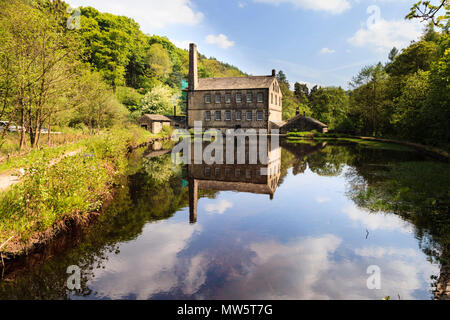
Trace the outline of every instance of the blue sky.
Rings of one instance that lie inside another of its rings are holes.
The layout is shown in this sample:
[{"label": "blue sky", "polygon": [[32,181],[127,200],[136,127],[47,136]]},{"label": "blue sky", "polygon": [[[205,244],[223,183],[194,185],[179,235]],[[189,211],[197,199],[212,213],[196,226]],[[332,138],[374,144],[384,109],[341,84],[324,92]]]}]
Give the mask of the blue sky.
[{"label": "blue sky", "polygon": [[297,81],[310,85],[317,84],[324,86],[341,86],[347,88],[352,77],[365,65],[386,61],[388,53],[392,47],[403,48],[420,36],[423,26],[417,21],[405,21],[404,18],[415,1],[409,0],[162,0],[67,0],[71,6],[92,6],[102,11],[125,15],[135,19],[145,33],[166,36],[180,47],[187,48],[189,42],[196,42],[201,53],[235,65],[245,72],[255,75],[270,74],[272,69],[283,70],[292,84]]}]

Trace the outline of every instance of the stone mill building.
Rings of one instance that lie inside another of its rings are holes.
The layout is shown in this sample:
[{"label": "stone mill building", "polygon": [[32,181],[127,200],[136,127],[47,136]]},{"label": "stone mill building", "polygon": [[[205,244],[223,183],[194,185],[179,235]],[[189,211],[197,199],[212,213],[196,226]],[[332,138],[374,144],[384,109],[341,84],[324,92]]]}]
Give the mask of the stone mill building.
[{"label": "stone mill building", "polygon": [[189,85],[187,91],[187,128],[194,128],[194,121],[201,121],[204,129],[214,128],[224,131],[228,129],[265,129],[270,130],[278,127],[277,123],[282,122],[282,95],[274,69],[271,75],[263,76],[232,77],[222,78],[198,78],[197,62],[198,58],[197,48],[196,44],[190,44],[189,69]]}]

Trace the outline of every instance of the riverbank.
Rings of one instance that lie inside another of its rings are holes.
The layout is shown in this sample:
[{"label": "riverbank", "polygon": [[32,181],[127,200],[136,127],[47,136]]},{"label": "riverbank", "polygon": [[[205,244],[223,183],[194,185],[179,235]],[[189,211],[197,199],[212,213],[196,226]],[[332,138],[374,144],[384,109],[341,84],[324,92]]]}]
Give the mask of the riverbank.
[{"label": "riverbank", "polygon": [[388,139],[369,137],[357,136],[334,134],[322,134],[314,132],[290,132],[286,134],[287,139],[292,141],[299,140],[316,140],[320,141],[327,140],[334,140],[351,142],[362,143],[368,146],[379,147],[388,146],[385,144],[390,144],[402,146],[424,153],[428,154],[428,155],[443,161],[450,162],[450,153],[444,150],[438,148],[411,142],[392,139]]},{"label": "riverbank", "polygon": [[120,179],[124,176],[127,166],[127,155],[136,148],[145,146],[157,141],[169,139],[169,133],[165,132],[159,135],[153,135],[139,127],[130,129],[118,129],[102,132],[79,143],[81,147],[79,151],[69,157],[65,157],[56,162],[43,153],[35,158],[24,169],[24,173],[20,182],[12,186],[0,196],[0,250],[2,263],[16,259],[21,256],[26,255],[46,245],[56,238],[72,229],[88,224],[100,214],[101,210],[109,201],[113,199],[114,191],[120,184]]}]

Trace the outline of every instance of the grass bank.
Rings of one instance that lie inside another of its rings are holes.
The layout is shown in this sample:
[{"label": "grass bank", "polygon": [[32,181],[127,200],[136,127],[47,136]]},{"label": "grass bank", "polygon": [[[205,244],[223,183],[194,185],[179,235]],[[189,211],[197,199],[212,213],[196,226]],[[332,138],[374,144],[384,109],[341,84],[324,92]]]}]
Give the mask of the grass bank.
[{"label": "grass bank", "polygon": [[130,129],[115,129],[102,132],[94,136],[82,140],[67,148],[82,148],[82,152],[74,156],[65,158],[52,166],[48,166],[54,156],[64,151],[58,149],[50,151],[46,150],[37,151],[23,160],[17,160],[16,164],[21,164],[25,161],[25,173],[21,181],[0,195],[0,246],[9,240],[0,251],[7,255],[19,255],[49,240],[62,229],[66,227],[68,221],[82,223],[88,219],[89,214],[99,212],[103,204],[111,197],[112,191],[126,171],[127,163],[127,154],[131,148],[138,146],[153,138],[163,137],[167,132],[158,135],[154,135],[140,128],[134,127]]},{"label": "grass bank", "polygon": [[316,140],[320,141],[329,140],[334,140],[357,143],[366,147],[391,150],[404,151],[411,151],[415,150],[421,152],[429,154],[429,155],[444,161],[450,161],[450,155],[447,151],[433,147],[423,145],[407,141],[403,141],[390,139],[367,137],[353,136],[344,134],[332,133],[328,133],[324,134],[314,131],[310,132],[287,132],[287,140],[292,142],[304,140]]}]

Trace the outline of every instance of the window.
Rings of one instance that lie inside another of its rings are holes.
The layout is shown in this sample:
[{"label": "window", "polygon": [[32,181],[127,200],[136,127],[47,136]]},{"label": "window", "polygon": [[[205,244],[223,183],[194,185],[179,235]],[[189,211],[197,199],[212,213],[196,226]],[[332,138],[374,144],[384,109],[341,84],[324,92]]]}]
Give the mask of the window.
[{"label": "window", "polygon": [[216,121],[220,121],[221,119],[221,111],[216,111],[215,114],[215,119]]},{"label": "window", "polygon": [[251,170],[250,169],[246,169],[246,178],[249,179],[251,178]]},{"label": "window", "polygon": [[247,111],[246,114],[246,120],[248,121],[252,121],[252,111]]},{"label": "window", "polygon": [[231,111],[225,111],[225,119],[226,121],[230,121],[231,119]]},{"label": "window", "polygon": [[271,104],[274,104],[274,96],[272,92],[271,95]]},{"label": "window", "polygon": [[206,121],[210,121],[211,119],[211,112],[210,111],[206,111],[205,114],[205,119]]},{"label": "window", "polygon": [[216,93],[215,96],[215,102],[216,104],[221,103],[221,95],[220,93]]},{"label": "window", "polygon": [[237,93],[236,96],[236,101],[237,103],[241,103],[242,101],[242,97],[241,93]]},{"label": "window", "polygon": [[258,93],[257,98],[257,102],[259,103],[263,103],[264,99],[263,98],[263,93]]},{"label": "window", "polygon": [[215,168],[215,176],[220,176],[221,172],[220,168]]},{"label": "window", "polygon": [[205,176],[210,176],[211,174],[211,168],[209,167],[205,167],[205,171],[204,172]]},{"label": "window", "polygon": [[235,173],[235,177],[240,177],[240,169],[236,169]]},{"label": "window", "polygon": [[262,121],[263,119],[263,111],[257,111],[257,119],[258,121]]},{"label": "window", "polygon": [[208,104],[211,103],[211,96],[210,94],[206,94],[204,97],[205,104],[206,103]]},{"label": "window", "polygon": [[252,102],[253,98],[252,93],[247,93],[246,98],[247,103],[248,103]]},{"label": "window", "polygon": [[236,120],[238,121],[242,120],[242,116],[241,111],[236,111],[235,116]]},{"label": "window", "polygon": [[231,95],[232,94],[229,93],[225,94],[225,103],[229,103],[227,104],[231,103]]}]

